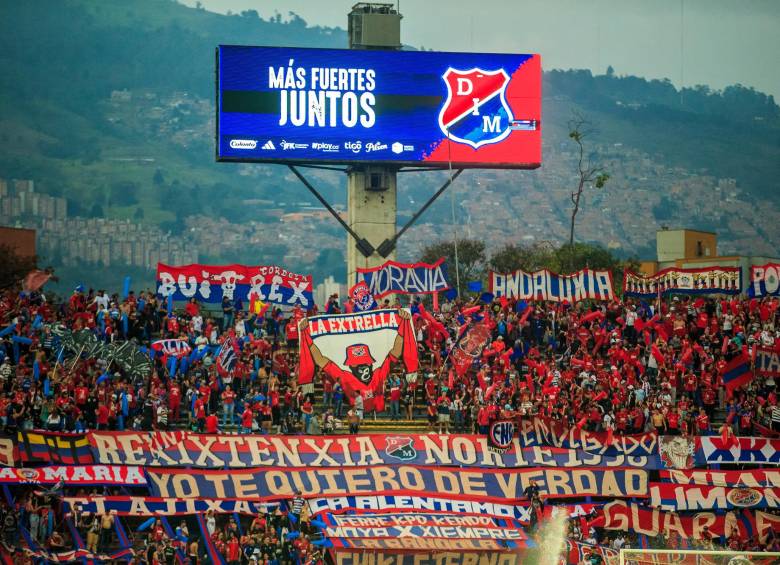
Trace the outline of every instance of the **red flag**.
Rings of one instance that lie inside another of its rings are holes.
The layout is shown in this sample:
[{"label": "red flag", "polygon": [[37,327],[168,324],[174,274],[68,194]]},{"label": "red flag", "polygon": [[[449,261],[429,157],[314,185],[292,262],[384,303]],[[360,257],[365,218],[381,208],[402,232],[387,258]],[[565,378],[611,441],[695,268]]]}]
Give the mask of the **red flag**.
[{"label": "red flag", "polygon": [[653,344],[651,348],[651,353],[652,355],[656,360],[659,366],[663,366],[665,363],[664,357],[659,348],[654,344]]},{"label": "red flag", "polygon": [[30,292],[37,291],[51,278],[52,274],[42,270],[33,270],[26,275],[21,286],[25,292]]}]

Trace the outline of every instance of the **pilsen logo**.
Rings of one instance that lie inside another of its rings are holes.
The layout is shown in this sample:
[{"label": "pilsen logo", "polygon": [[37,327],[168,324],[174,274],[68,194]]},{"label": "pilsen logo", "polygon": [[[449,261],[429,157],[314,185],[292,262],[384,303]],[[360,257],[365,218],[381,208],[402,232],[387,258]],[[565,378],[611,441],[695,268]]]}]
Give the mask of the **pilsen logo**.
[{"label": "pilsen logo", "polygon": [[448,68],[442,77],[447,87],[447,98],[440,112],[438,119],[440,128],[447,138],[455,142],[468,145],[476,149],[484,145],[500,142],[511,133],[510,125],[514,118],[506,99],[506,89],[510,79],[507,73],[502,69],[487,71],[477,68],[462,70]]},{"label": "pilsen logo", "polygon": [[409,437],[386,437],[386,444],[385,453],[389,456],[396,458],[402,461],[410,461],[415,459],[417,455],[417,452],[413,445],[413,440]]}]

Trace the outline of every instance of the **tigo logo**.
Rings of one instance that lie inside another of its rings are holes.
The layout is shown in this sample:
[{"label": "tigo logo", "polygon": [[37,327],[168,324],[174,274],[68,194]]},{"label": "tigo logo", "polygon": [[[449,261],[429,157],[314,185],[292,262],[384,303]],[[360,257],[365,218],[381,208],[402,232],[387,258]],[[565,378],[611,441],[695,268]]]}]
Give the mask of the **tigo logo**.
[{"label": "tigo logo", "polygon": [[272,141],[270,140],[268,140],[262,147],[263,150],[275,150],[276,148]]},{"label": "tigo logo", "polygon": [[236,139],[232,139],[229,144],[231,148],[236,149],[255,149],[257,145],[256,140]]}]

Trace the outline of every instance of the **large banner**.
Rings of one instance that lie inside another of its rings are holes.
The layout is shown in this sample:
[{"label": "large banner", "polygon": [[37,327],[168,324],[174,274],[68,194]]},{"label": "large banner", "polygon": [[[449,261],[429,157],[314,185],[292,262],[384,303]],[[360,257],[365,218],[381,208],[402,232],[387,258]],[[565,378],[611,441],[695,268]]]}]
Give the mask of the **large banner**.
[{"label": "large banner", "polygon": [[[239,161],[358,163],[387,163],[424,166],[537,168],[541,163],[541,63],[539,55],[480,53],[447,53],[430,51],[321,49],[227,46],[218,46],[217,159]],[[366,19],[366,30],[378,18],[389,19],[388,15],[359,14]]]},{"label": "large banner", "polygon": [[530,273],[520,270],[510,273],[502,274],[491,271],[489,275],[489,284],[490,292],[496,296],[529,301],[576,302],[587,299],[600,300],[611,300],[615,298],[613,287],[613,281],[611,272],[607,270],[584,269],[568,275],[559,275],[546,270],[542,270]]},{"label": "large banner", "polygon": [[[479,515],[419,513],[404,513],[399,515],[383,514],[370,514],[350,515],[326,514],[319,519],[330,528],[396,528],[410,526],[424,527],[439,526],[478,527],[482,528],[499,529],[511,528],[520,529],[524,525],[518,520],[510,518],[499,518],[487,515]],[[386,537],[384,536],[366,536],[360,534],[356,535],[348,535],[345,537]],[[451,537],[449,536],[433,536],[437,537]],[[494,537],[489,535],[481,537]]]},{"label": "large banner", "polygon": [[363,395],[365,411],[384,409],[384,384],[390,372],[392,362],[402,361],[407,372],[417,372],[418,362],[416,339],[410,313],[403,309],[395,310],[385,309],[351,314],[317,316],[309,319],[300,332],[299,345],[300,352],[298,378],[299,384],[311,383],[316,366],[331,379],[341,384],[347,398],[351,400],[358,394]]},{"label": "large banner", "polygon": [[[381,527],[359,526],[342,526],[328,527],[324,531],[329,538],[339,537],[352,538],[428,538],[473,539],[524,540],[528,538],[522,529],[514,528],[503,528],[484,526],[434,524],[418,525],[411,524],[407,525],[388,525]],[[461,517],[461,522],[466,517]]]},{"label": "large banner", "polygon": [[780,470],[768,469],[759,469],[757,470],[727,471],[703,470],[671,470],[659,472],[660,478],[664,481],[671,483],[685,485],[703,485],[729,487],[749,487],[753,488],[764,487],[780,487]]},{"label": "large banner", "polygon": [[629,270],[624,271],[623,292],[624,296],[651,298],[667,294],[717,294],[736,295],[741,292],[741,267],[704,267],[695,269],[671,268],[662,270],[652,276],[644,276]]},{"label": "large banner", "polygon": [[[521,504],[511,504],[473,500],[463,500],[433,496],[404,496],[380,495],[378,496],[352,496],[311,498],[307,500],[312,514],[329,513],[381,514],[400,515],[417,512],[423,512],[427,514],[485,516],[514,519],[526,526],[531,520],[531,509],[527,501]],[[601,504],[558,504],[544,506],[545,516],[549,516],[556,512],[564,512],[570,517],[590,515],[594,508],[600,507]]]},{"label": "large banner", "polygon": [[775,509],[780,507],[780,489],[770,488],[759,488],[741,487],[733,488],[717,486],[689,485],[679,485],[668,483],[650,483],[650,505],[666,510],[683,511],[706,510],[729,510],[745,508],[770,508]]},{"label": "large banner", "polygon": [[184,499],[135,496],[99,496],[81,497],[63,497],[64,511],[69,514],[77,510],[82,513],[87,513],[100,515],[112,512],[121,516],[169,516],[192,515],[209,511],[219,514],[235,514],[256,515],[260,513],[268,513],[278,508],[278,504],[244,500],[226,499],[200,499],[188,498]]},{"label": "large banner", "polygon": [[610,530],[631,531],[653,537],[677,534],[686,539],[704,539],[706,526],[711,537],[728,536],[736,530],[742,540],[757,534],[762,541],[770,531],[780,532],[780,517],[765,512],[744,510],[739,513],[733,511],[726,513],[702,512],[687,516],[622,501],[614,501],[603,506],[603,514],[597,525]]},{"label": "large banner", "polygon": [[301,275],[277,266],[246,266],[237,264],[220,266],[213,266],[196,264],[173,266],[157,263],[157,294],[164,298],[170,296],[177,301],[187,301],[194,297],[199,301],[210,303],[220,303],[224,297],[234,300],[240,298],[248,309],[251,299],[283,305],[298,305],[309,309],[313,304],[312,275]]},{"label": "large banner", "polygon": [[751,266],[750,283],[748,290],[748,294],[753,297],[776,296],[780,295],[780,263],[768,263],[760,266]]},{"label": "large banner", "polygon": [[590,453],[601,454],[621,454],[635,456],[652,456],[658,454],[658,435],[654,432],[626,435],[611,435],[606,432],[590,432],[574,427],[570,427],[560,422],[539,418],[521,419],[517,428],[517,436],[521,446],[547,446],[582,450]]},{"label": "large banner", "polygon": [[[397,435],[307,436],[209,435],[186,432],[92,432],[87,435],[97,463],[137,465],[156,467],[239,468],[274,466],[350,467],[380,464],[391,465],[408,464],[506,468],[529,467],[633,467],[651,469],[663,469],[659,455],[628,455],[624,453],[602,454],[583,450],[543,446],[521,447],[521,438],[515,438],[507,451],[500,453],[489,449],[487,437],[476,435],[401,434]],[[594,448],[597,444],[588,440],[584,445]]]},{"label": "large banner", "polygon": [[756,345],[755,358],[754,365],[756,373],[764,377],[780,377],[780,346],[780,340],[772,347],[768,347]]},{"label": "large banner", "polygon": [[436,263],[432,264],[421,263],[405,264],[392,261],[385,262],[382,266],[368,269],[357,268],[358,281],[363,280],[365,281],[372,295],[379,299],[389,294],[433,294],[447,290],[451,287],[447,279],[447,268],[444,258],[440,258]]},{"label": "large banner", "polygon": [[33,468],[28,467],[15,469],[11,468],[0,468],[0,484],[40,484],[45,485],[56,484],[60,482],[67,486],[99,485],[136,486],[146,486],[147,482],[142,469],[135,466],[126,466],[91,465],[87,466],[56,466]]},{"label": "large banner", "polygon": [[376,466],[368,467],[340,468],[270,468],[222,471],[159,469],[147,469],[151,495],[163,498],[237,498],[253,500],[269,500],[292,497],[297,490],[307,497],[372,494],[377,495],[435,495],[476,500],[513,501],[524,498],[524,490],[536,479],[541,497],[552,498],[595,496],[619,498],[648,496],[648,471],[637,469],[591,469],[468,470],[404,465],[400,466]]},{"label": "large banner", "polygon": [[780,464],[780,439],[772,439],[760,437],[739,437],[736,442],[724,443],[720,436],[696,436],[696,461],[698,465],[704,465],[728,463],[739,464],[752,464],[775,465]]}]

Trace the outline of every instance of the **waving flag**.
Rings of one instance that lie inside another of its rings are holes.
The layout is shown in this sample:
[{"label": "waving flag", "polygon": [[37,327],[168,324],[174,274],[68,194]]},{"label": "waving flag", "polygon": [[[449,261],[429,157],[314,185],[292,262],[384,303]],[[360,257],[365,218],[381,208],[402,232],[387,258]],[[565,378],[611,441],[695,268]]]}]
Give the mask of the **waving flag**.
[{"label": "waving flag", "polygon": [[191,352],[191,348],[185,340],[179,339],[163,339],[155,341],[151,345],[153,350],[162,352],[165,356],[171,356],[179,358],[189,355]]},{"label": "waving flag", "polygon": [[218,373],[223,376],[229,374],[235,367],[237,360],[234,344],[234,340],[231,338],[227,338],[223,343],[216,360],[216,365]]},{"label": "waving flag", "polygon": [[746,354],[742,353],[735,357],[726,365],[723,376],[723,382],[729,397],[731,397],[734,390],[741,386],[745,385],[753,380],[753,373],[750,366],[750,360]]}]

